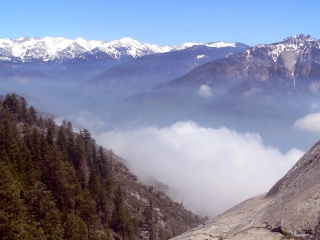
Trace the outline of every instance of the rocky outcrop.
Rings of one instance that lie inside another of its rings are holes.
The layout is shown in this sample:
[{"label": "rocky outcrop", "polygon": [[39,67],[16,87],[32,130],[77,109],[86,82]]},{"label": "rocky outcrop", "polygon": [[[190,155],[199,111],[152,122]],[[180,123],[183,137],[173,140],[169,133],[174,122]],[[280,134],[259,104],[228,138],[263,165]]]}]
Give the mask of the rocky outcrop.
[{"label": "rocky outcrop", "polygon": [[261,211],[273,200],[270,198],[266,198],[264,194],[259,196],[249,199],[232,208],[220,215],[208,221],[202,225],[183,234],[172,239],[175,240],[185,240],[222,239],[230,239],[234,240],[239,239],[254,239],[253,236],[260,236],[260,239],[279,239],[283,236],[281,234],[272,232],[266,228],[266,223],[258,224],[254,221],[261,215]]},{"label": "rocky outcrop", "polygon": [[292,236],[291,238],[301,237],[307,239],[320,239],[320,140],[294,165],[290,171],[273,186],[267,194],[261,195],[250,199],[234,207],[202,225],[175,238],[175,240],[204,239],[228,239],[232,240],[243,239],[281,239],[283,234]]},{"label": "rocky outcrop", "polygon": [[267,222],[273,228],[281,227],[282,230],[298,236],[311,236],[319,234],[320,216],[320,166],[320,140],[299,160],[289,172],[273,186],[266,196],[266,198],[273,198],[270,204],[264,209],[264,213],[261,215],[260,222]]}]

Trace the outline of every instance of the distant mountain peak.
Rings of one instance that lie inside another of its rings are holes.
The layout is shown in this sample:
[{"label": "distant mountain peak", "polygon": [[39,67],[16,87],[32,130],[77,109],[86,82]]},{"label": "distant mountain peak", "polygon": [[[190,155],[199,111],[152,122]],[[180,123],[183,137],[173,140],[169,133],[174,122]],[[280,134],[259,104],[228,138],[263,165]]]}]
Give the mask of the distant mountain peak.
[{"label": "distant mountain peak", "polygon": [[306,35],[306,36],[302,34],[298,34],[300,35],[296,35],[292,37],[289,37],[283,40],[282,42],[288,42],[298,44],[314,41],[318,41],[317,40],[309,35]]},{"label": "distant mountain peak", "polygon": [[252,54],[253,52],[262,51],[265,56],[268,56],[272,58],[275,63],[283,52],[290,52],[294,53],[299,54],[299,52],[303,52],[310,51],[310,48],[313,47],[320,49],[320,41],[308,35],[299,34],[291,37],[285,38],[283,41],[270,44],[260,44],[255,46],[250,50],[248,50],[248,56]]},{"label": "distant mountain peak", "polygon": [[117,41],[124,42],[140,42],[137,40],[135,40],[129,37],[124,37],[119,40]]},{"label": "distant mountain peak", "polygon": [[21,36],[21,37],[17,39],[17,41],[24,42],[30,40],[29,36],[25,35],[23,36]]}]

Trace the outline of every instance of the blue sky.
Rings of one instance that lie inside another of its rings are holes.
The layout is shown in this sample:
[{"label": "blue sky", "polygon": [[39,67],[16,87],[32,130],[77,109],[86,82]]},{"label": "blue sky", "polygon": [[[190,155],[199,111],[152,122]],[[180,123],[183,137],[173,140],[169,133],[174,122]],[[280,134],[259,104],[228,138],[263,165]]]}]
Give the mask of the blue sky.
[{"label": "blue sky", "polygon": [[0,38],[10,37],[16,39],[24,34],[31,37],[60,36],[73,39],[80,36],[88,40],[103,40],[110,41],[126,37],[130,37],[145,42],[163,45],[178,45],[185,42],[198,41],[206,43],[216,41],[236,41],[252,45],[263,43],[270,43],[279,41],[287,37],[302,33],[310,35],[318,39],[320,38],[320,1],[310,0],[299,1],[251,0],[238,1],[234,0],[203,0],[199,1],[183,0],[161,0],[156,1],[146,0],[120,0],[116,1],[100,0],[85,1],[81,0],[58,0],[52,1],[22,0],[1,1],[0,27],[1,25]]}]

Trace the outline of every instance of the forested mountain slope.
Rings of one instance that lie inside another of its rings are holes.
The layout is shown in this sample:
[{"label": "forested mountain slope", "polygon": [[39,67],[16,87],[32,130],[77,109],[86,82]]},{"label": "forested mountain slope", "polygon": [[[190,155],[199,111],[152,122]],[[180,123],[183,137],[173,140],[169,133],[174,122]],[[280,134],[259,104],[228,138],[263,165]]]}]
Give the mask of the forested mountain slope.
[{"label": "forested mountain slope", "polygon": [[182,204],[173,202],[168,196],[152,187],[141,184],[136,177],[119,159],[115,154],[97,145],[87,129],[82,129],[79,133],[75,133],[70,122],[63,122],[60,126],[56,125],[52,118],[46,118],[38,117],[37,112],[33,107],[29,107],[25,99],[15,94],[7,94],[0,103],[0,239],[167,239],[191,228],[202,222],[200,218],[184,208]]}]

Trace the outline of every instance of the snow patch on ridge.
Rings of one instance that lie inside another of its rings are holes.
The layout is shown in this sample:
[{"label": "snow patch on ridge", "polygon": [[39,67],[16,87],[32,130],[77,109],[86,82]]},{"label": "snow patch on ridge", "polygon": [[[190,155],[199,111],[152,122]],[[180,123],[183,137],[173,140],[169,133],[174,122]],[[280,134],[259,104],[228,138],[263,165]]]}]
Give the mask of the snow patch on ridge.
[{"label": "snow patch on ridge", "polygon": [[185,43],[177,47],[177,50],[180,50],[191,47],[198,45],[204,45],[203,43],[199,42],[189,42]]},{"label": "snow patch on ridge", "polygon": [[197,58],[198,59],[209,57],[206,55],[198,55]]},{"label": "snow patch on ridge", "polygon": [[210,47],[220,48],[229,47],[236,47],[236,43],[234,42],[228,42],[218,41],[220,42],[215,42],[206,44],[205,46]]}]

